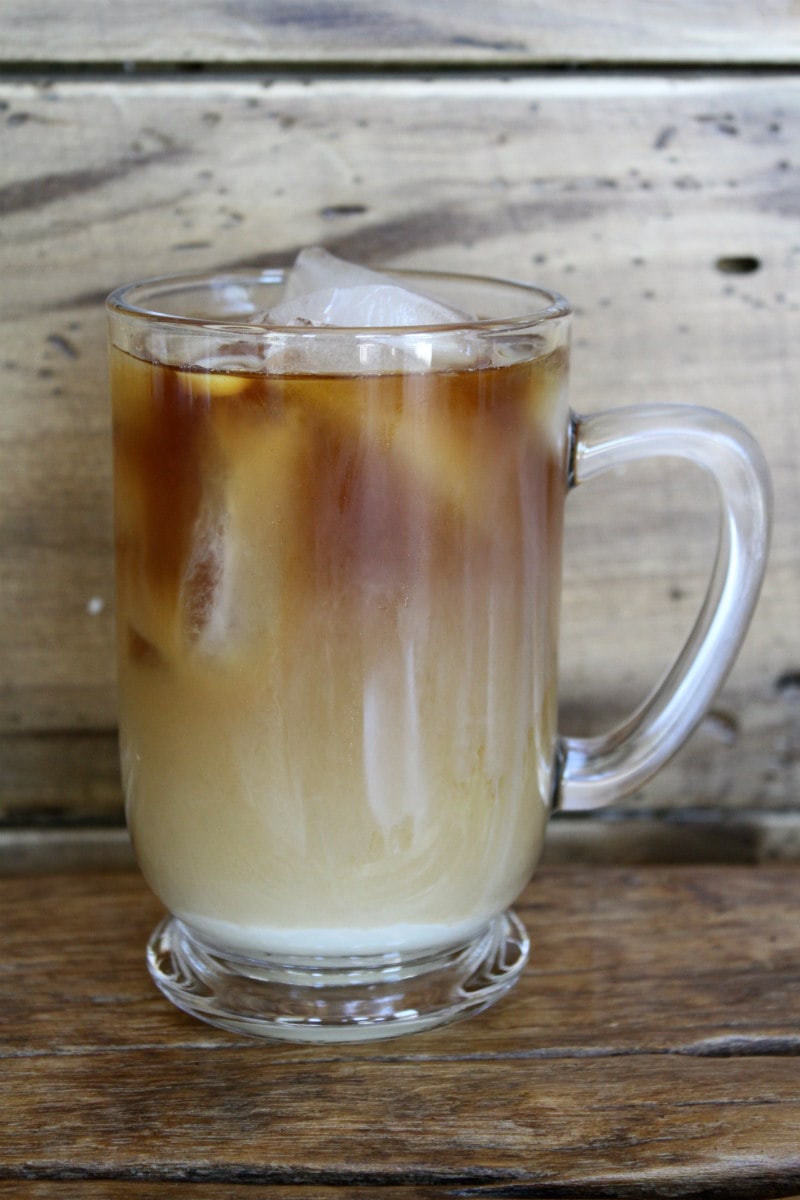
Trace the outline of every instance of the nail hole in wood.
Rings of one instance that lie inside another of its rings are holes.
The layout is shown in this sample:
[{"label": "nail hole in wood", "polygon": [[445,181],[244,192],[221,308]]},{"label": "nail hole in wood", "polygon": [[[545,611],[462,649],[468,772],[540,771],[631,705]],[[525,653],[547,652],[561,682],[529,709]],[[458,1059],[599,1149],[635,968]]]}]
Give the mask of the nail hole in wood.
[{"label": "nail hole in wood", "polygon": [[749,274],[758,270],[761,265],[760,260],[754,256],[743,255],[739,256],[727,256],[721,257],[716,260],[716,268],[721,272],[725,274]]}]

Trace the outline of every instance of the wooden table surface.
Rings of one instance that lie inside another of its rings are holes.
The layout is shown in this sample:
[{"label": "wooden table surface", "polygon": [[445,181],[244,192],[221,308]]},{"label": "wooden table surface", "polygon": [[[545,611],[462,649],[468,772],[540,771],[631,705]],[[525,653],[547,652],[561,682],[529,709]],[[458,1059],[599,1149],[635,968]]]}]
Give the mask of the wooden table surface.
[{"label": "wooden table surface", "polygon": [[238,1200],[445,1197],[728,1197],[745,1200],[800,1194],[800,871],[796,868],[699,867],[591,868],[544,869],[516,907],[532,934],[532,960],[520,984],[490,1012],[442,1030],[361,1047],[302,1047],[249,1041],[197,1023],[174,1009],[152,988],[144,963],[143,946],[160,910],[136,872],[123,871],[0,877],[0,1102],[0,1193],[22,1197]]}]

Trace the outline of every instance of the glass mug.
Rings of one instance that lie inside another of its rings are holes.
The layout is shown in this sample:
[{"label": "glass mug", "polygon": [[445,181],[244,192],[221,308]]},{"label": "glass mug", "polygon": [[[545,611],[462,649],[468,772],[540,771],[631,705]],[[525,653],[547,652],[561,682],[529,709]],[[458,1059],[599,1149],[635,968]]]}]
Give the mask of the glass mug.
[{"label": "glass mug", "polygon": [[[258,324],[284,293],[285,271],[153,280],[120,288],[109,299],[114,446],[120,739],[128,825],[143,874],[170,914],[151,935],[147,961],[156,984],[180,1009],[235,1032],[295,1041],[358,1041],[419,1031],[483,1009],[513,985],[528,958],[526,932],[509,907],[535,871],[550,811],[592,808],[634,791],[672,755],[697,723],[731,665],[753,612],[765,565],[770,517],[769,476],[758,446],[741,426],[720,413],[691,406],[653,405],[576,417],[567,401],[569,306],[562,297],[529,285],[456,275],[392,272],[394,280],[477,316],[434,325],[372,328]],[[718,552],[705,602],[686,644],[668,674],[629,721],[600,738],[566,738],[557,733],[557,653],[563,509],[567,492],[612,467],[653,456],[677,456],[703,467],[716,481],[721,517]]]}]

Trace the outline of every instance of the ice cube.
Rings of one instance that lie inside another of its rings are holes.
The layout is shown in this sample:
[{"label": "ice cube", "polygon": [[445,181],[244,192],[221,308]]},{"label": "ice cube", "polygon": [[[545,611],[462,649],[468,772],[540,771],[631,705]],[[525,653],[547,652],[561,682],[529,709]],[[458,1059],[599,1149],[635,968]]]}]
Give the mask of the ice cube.
[{"label": "ice cube", "polygon": [[319,246],[300,251],[289,278],[282,301],[267,313],[269,323],[281,325],[329,325],[345,327],[385,327],[461,324],[475,320],[468,313],[448,307],[430,296],[408,289],[390,277],[365,267],[341,260]]},{"label": "ice cube", "polygon": [[199,359],[195,365],[197,369],[180,371],[176,375],[195,402],[204,402],[219,397],[230,397],[240,394],[250,385],[253,373],[261,365],[255,357],[250,359],[219,356]]},{"label": "ice cube", "polygon": [[[262,324],[312,330],[316,328],[401,330],[411,327],[453,327],[450,333],[386,336],[371,342],[342,334],[339,338],[308,339],[289,352],[285,346],[277,350],[272,368],[319,373],[366,373],[466,367],[476,364],[480,349],[479,337],[463,329],[476,319],[472,314],[450,307],[433,297],[407,288],[390,276],[341,260],[321,248],[315,247],[301,251],[290,273],[282,300],[261,317]],[[287,369],[287,352],[292,360]]]},{"label": "ice cube", "polygon": [[195,528],[193,550],[184,581],[182,601],[190,639],[203,653],[232,657],[251,652],[255,641],[276,634],[285,580],[297,539],[294,527],[298,492],[302,487],[303,473],[300,463],[306,441],[299,414],[239,423],[219,416],[214,428],[221,457],[220,476],[215,489],[210,489]]},{"label": "ice cube", "polygon": [[[308,410],[316,423],[328,428],[362,456],[372,461],[381,475],[383,461],[403,479],[455,515],[470,521],[476,529],[490,531],[495,511],[492,501],[494,472],[505,443],[513,449],[513,440],[500,438],[494,423],[479,412],[470,417],[452,408],[455,383],[432,385],[444,390],[429,392],[426,387],[418,391],[403,381],[387,381],[381,393],[381,403],[370,403],[370,390],[346,378],[286,383],[286,393],[301,410]],[[430,402],[436,394],[441,403]]]}]

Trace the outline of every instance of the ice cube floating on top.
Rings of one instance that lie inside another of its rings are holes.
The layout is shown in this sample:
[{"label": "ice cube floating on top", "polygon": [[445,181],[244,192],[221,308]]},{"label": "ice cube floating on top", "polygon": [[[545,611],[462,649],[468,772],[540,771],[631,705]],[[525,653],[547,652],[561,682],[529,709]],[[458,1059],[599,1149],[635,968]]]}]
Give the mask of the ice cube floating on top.
[{"label": "ice cube floating on top", "polygon": [[[430,296],[409,289],[388,275],[339,259],[320,247],[302,249],[289,273],[281,299],[253,322],[276,331],[276,341],[267,348],[267,369],[289,373],[338,374],[363,374],[463,368],[478,365],[481,353],[480,340],[462,326],[476,320],[471,314],[452,308]],[[403,332],[407,328],[452,326],[452,332],[438,330],[433,336],[421,332],[413,339]],[[298,339],[280,339],[280,331],[288,329],[313,335]],[[376,330],[381,336],[363,337],[363,330]],[[338,337],[324,337],[325,330],[340,332]],[[313,338],[317,329],[323,336]]]},{"label": "ice cube floating on top", "polygon": [[282,300],[264,315],[264,324],[284,326],[333,326],[349,328],[386,328],[459,324],[476,320],[473,315],[449,307],[434,298],[405,287],[390,277],[374,270],[339,259],[319,246],[300,251],[290,273]]}]

